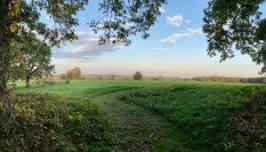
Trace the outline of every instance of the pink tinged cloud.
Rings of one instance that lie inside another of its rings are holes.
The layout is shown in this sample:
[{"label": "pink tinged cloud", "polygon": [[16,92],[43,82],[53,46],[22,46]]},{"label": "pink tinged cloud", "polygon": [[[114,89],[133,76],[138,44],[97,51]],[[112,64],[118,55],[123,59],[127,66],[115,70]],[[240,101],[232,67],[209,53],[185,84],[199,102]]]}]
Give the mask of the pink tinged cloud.
[{"label": "pink tinged cloud", "polygon": [[80,59],[84,59],[93,58],[97,56],[99,56],[105,53],[112,52],[119,50],[125,47],[121,44],[113,44],[99,45],[98,41],[99,39],[97,35],[90,33],[82,32],[78,32],[77,34],[79,38],[78,40],[73,43],[67,43],[65,46],[54,51],[53,57],[56,58],[65,58]]}]

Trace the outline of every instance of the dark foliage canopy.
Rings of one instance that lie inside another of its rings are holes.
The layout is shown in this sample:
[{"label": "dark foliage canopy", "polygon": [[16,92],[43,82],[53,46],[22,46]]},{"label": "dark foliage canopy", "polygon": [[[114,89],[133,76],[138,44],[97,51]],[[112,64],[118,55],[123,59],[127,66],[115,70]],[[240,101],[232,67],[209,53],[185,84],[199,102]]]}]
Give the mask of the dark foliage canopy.
[{"label": "dark foliage canopy", "polygon": [[159,10],[162,4],[166,2],[166,0],[103,0],[100,4],[99,10],[104,14],[103,18],[99,20],[91,22],[91,26],[95,32],[101,32],[102,34],[100,39],[100,43],[112,42],[113,43],[121,42],[126,44],[130,44],[129,36],[134,35],[138,33],[142,33],[142,36],[145,40],[149,35],[147,32],[150,28],[155,22],[158,16],[161,14]]},{"label": "dark foliage canopy", "polygon": [[228,1],[224,0],[210,0],[208,8],[204,10],[205,15],[204,20],[205,24],[203,30],[207,35],[209,47],[208,48],[208,53],[210,56],[214,56],[220,53],[221,61],[234,57],[234,52],[237,50],[241,52],[241,54],[246,54],[250,56],[254,62],[264,65],[261,72],[266,72],[266,66],[265,68],[266,58],[266,19],[261,19],[262,13],[259,8],[264,4],[265,0],[232,0]]}]

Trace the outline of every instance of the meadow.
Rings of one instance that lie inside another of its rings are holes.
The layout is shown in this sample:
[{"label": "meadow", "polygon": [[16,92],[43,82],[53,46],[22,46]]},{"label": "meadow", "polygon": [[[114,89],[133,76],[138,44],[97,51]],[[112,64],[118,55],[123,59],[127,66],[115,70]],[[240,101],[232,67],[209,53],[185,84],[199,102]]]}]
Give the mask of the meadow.
[{"label": "meadow", "polygon": [[[265,120],[266,116],[263,112],[266,106],[264,100],[265,88],[263,85],[255,84],[225,83],[184,80],[144,80],[140,81],[128,80],[72,80],[69,85],[59,80],[54,85],[42,86],[33,86],[30,88],[23,88],[23,83],[17,83],[18,91],[24,94],[38,94],[54,97],[49,100],[62,111],[69,110],[68,106],[58,106],[71,103],[70,107],[79,106],[80,113],[74,113],[70,118],[76,121],[80,121],[76,125],[68,126],[69,131],[72,126],[74,134],[78,130],[73,129],[83,123],[76,134],[74,139],[80,139],[83,147],[90,148],[91,151],[243,151],[251,149],[261,151],[265,148],[266,138]],[[90,131],[84,132],[86,127],[90,127]],[[89,134],[97,134],[92,138]],[[85,146],[88,145],[95,145],[96,142],[98,146]],[[46,108],[46,111],[53,110],[50,105],[51,110]],[[70,141],[74,146],[76,142]],[[82,135],[87,133],[87,137]]]}]

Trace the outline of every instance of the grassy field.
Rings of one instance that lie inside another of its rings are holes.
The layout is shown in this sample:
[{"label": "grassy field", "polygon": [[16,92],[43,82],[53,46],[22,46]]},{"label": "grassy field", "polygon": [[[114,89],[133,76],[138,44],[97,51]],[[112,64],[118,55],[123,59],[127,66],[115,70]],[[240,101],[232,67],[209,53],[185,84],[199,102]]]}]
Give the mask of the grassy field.
[{"label": "grassy field", "polygon": [[[18,91],[25,93],[47,93],[52,94],[61,98],[69,99],[73,102],[78,104],[88,102],[98,107],[101,115],[109,120],[111,125],[111,132],[110,145],[106,145],[107,149],[111,149],[115,151],[240,151],[244,149],[255,149],[260,150],[265,147],[265,129],[255,128],[249,125],[263,126],[264,121],[260,120],[266,117],[260,113],[261,108],[265,108],[264,103],[260,103],[263,105],[252,109],[246,108],[255,102],[254,94],[265,87],[260,85],[256,85],[232,83],[217,83],[194,81],[176,81],[172,80],[156,81],[148,80],[142,81],[116,80],[112,81],[100,80],[76,80],[67,85],[62,81],[57,81],[55,85],[51,86],[34,86],[28,89],[23,88],[21,83],[18,86]],[[241,134],[244,132],[249,133],[259,139],[254,143],[250,143],[249,136]],[[255,118],[252,116],[246,120],[246,115],[251,113],[259,115]],[[256,119],[256,123],[246,123],[251,119]]]}]

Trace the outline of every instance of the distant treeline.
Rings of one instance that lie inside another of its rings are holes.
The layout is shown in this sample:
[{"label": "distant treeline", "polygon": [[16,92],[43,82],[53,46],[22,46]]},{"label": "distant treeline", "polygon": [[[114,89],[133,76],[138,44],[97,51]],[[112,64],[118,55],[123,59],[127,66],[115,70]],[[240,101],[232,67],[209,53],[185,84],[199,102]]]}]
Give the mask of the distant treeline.
[{"label": "distant treeline", "polygon": [[[96,75],[81,75],[81,77],[77,79],[84,80],[132,80],[134,79],[134,75],[130,76],[131,75],[118,75],[114,74],[110,75],[105,74],[107,75],[102,74],[104,75],[98,75],[94,74]],[[142,79],[145,80],[189,80],[191,79],[186,79],[174,77],[170,77],[154,76],[144,76],[146,75],[142,76]],[[66,74],[61,74],[63,75],[53,75],[53,79],[57,80],[64,79],[65,75]]]},{"label": "distant treeline", "polygon": [[222,77],[214,76],[212,77],[196,77],[192,79],[194,80],[201,81],[205,81],[220,82],[225,82],[240,83],[266,83],[266,77],[261,77],[245,78],[238,78]]}]

